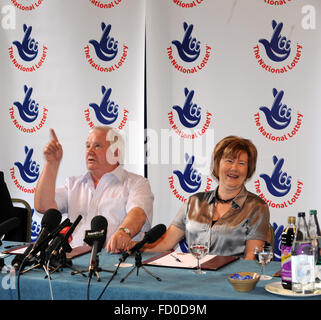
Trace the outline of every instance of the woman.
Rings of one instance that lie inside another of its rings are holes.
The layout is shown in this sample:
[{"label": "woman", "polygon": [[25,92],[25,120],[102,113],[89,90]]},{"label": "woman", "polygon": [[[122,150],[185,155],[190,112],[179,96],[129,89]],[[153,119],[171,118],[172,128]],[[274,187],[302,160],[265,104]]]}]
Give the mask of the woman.
[{"label": "woman", "polygon": [[246,259],[254,259],[254,247],[262,247],[268,239],[269,229],[269,209],[265,202],[253,193],[247,191],[244,184],[247,179],[251,178],[256,168],[257,152],[256,148],[250,140],[234,136],[229,136],[220,141],[216,146],[212,158],[212,174],[218,181],[218,186],[215,190],[208,192],[200,192],[190,197],[187,203],[179,211],[164,235],[157,242],[144,246],[144,251],[158,252],[170,250],[176,246],[179,241],[187,235],[191,220],[200,224],[205,223],[211,226],[211,242],[209,253],[227,256],[231,255],[242,256]]}]

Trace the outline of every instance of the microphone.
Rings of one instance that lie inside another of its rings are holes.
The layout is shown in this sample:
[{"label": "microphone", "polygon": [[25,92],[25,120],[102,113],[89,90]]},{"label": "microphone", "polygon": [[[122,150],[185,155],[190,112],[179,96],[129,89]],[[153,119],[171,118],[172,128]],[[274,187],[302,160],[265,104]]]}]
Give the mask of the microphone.
[{"label": "microphone", "polygon": [[67,218],[59,225],[58,225],[50,235],[51,240],[52,239],[55,239],[62,231],[64,228],[70,226],[71,223],[70,222],[69,218]]},{"label": "microphone", "polygon": [[143,240],[134,245],[130,250],[130,253],[126,252],[123,252],[122,256],[120,259],[121,262],[124,262],[129,255],[134,253],[138,251],[147,243],[152,243],[159,239],[165,232],[167,227],[163,224],[158,224],[151,229],[147,232],[145,234]]},{"label": "microphone", "polygon": [[38,237],[31,250],[29,253],[26,257],[27,260],[30,260],[34,258],[39,251],[43,251],[48,245],[49,242],[52,238],[52,234],[53,232],[59,224],[61,220],[62,216],[60,212],[58,210],[51,208],[53,209],[49,209],[45,212],[41,222],[42,227]]},{"label": "microphone", "polygon": [[53,251],[58,249],[59,245],[60,245],[64,236],[64,235],[62,232],[63,229],[71,225],[69,218],[66,218],[56,229],[54,232],[52,232],[51,238],[53,239],[45,251],[46,255],[46,260],[48,260]]},{"label": "microphone", "polygon": [[91,222],[91,230],[86,230],[85,234],[85,238],[84,240],[88,245],[92,246],[92,248],[89,267],[89,278],[91,278],[94,271],[95,272],[96,271],[98,260],[97,254],[100,252],[106,240],[107,230],[108,223],[106,218],[103,216],[98,215],[93,218]]},{"label": "microphone", "polygon": [[[68,242],[68,240],[80,222],[82,218],[82,215],[78,215],[78,216],[74,222],[67,231],[64,235],[64,240],[67,244]],[[68,252],[72,251],[70,250],[71,251],[66,251]]]},{"label": "microphone", "polygon": [[[70,226],[67,226],[61,230],[59,234],[63,236],[67,233],[71,226],[71,224],[68,225]],[[70,235],[68,239],[68,243],[70,243],[73,239],[72,235]]]},{"label": "microphone", "polygon": [[[68,240],[71,235],[81,220],[82,219],[82,215],[78,215],[77,219],[74,222],[69,228],[66,233],[59,233],[56,237],[51,243],[49,247],[47,248],[46,253],[48,258],[52,255],[56,256],[58,253],[60,247],[63,246],[66,252],[71,252],[72,250],[71,246],[69,245]],[[64,226],[62,227],[60,231],[70,224],[70,220],[68,218],[64,220],[64,221],[68,220],[64,225],[64,222],[63,222]]]},{"label": "microphone", "polygon": [[[29,266],[33,264],[32,259],[32,258],[36,253],[41,250],[41,247],[39,250],[35,247],[37,242],[44,246],[45,244],[44,242],[40,243],[40,235],[43,230],[42,230],[39,235],[38,239],[35,243],[31,243],[22,254],[17,254],[13,260],[12,260],[11,264],[17,271],[21,269],[26,266]],[[50,230],[55,228],[56,226],[56,222],[58,225],[61,219],[61,215],[60,212],[54,209],[50,209],[45,212],[41,222],[43,228],[49,224],[49,228]],[[46,243],[47,243],[53,238],[55,234],[59,233],[62,228],[60,224],[50,235],[51,236],[47,238]],[[37,250],[39,251],[36,252],[33,251],[32,256],[28,255],[32,252],[31,251],[36,249]],[[68,220],[70,219],[65,219]]]},{"label": "microphone", "polygon": [[[16,217],[14,217],[5,221],[0,224],[0,238],[1,238],[6,234],[20,225],[20,219]],[[1,242],[1,239],[0,241]],[[1,246],[1,243],[0,244]]]}]

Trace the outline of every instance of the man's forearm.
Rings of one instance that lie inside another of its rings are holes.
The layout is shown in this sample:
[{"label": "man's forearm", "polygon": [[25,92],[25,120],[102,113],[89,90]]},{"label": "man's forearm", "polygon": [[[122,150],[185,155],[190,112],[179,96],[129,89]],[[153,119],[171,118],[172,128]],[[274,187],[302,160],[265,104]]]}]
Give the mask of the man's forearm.
[{"label": "man's forearm", "polygon": [[129,229],[131,233],[131,237],[133,237],[140,232],[141,228],[142,228],[146,221],[146,215],[143,209],[139,208],[140,207],[135,207],[129,212],[119,227],[120,228],[125,228]]},{"label": "man's forearm", "polygon": [[[125,218],[111,237],[108,242],[106,247],[107,253],[112,252],[120,252],[120,250],[126,249],[131,240],[135,235],[139,233],[146,220],[146,215],[143,209],[139,208],[140,207],[136,207],[132,209],[128,213]],[[124,230],[122,228],[130,230],[130,235]]]},{"label": "man's forearm", "polygon": [[57,205],[55,199],[55,195],[56,179],[59,165],[54,164],[50,164],[47,162],[37,184],[35,192],[34,203],[35,208],[38,212],[43,213],[50,208],[56,208],[57,210]]}]

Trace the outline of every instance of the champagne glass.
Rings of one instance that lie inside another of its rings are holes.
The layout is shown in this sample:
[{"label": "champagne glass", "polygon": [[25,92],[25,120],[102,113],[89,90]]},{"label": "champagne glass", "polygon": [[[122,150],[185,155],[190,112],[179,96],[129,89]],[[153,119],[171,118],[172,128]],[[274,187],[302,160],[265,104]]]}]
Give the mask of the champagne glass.
[{"label": "champagne glass", "polygon": [[267,275],[264,275],[264,267],[272,260],[273,256],[273,251],[271,246],[265,245],[267,246],[259,247],[255,247],[254,251],[254,255],[256,260],[261,266],[261,271],[260,280],[268,280],[272,279],[272,277]]},{"label": "champagne glass", "polygon": [[205,274],[206,272],[201,270],[200,261],[208,252],[209,248],[207,240],[203,242],[193,243],[191,244],[189,249],[193,256],[197,258],[197,269],[193,271],[194,273],[199,274]]}]

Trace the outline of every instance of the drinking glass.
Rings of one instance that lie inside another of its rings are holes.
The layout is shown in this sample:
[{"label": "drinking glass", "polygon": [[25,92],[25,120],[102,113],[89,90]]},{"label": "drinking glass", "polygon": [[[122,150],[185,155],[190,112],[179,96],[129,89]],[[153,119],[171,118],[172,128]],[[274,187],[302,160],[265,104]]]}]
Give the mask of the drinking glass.
[{"label": "drinking glass", "polygon": [[313,271],[310,264],[306,262],[302,262],[297,266],[296,271],[296,278],[297,280],[302,286],[303,287],[308,284],[311,280],[311,275]]},{"label": "drinking glass", "polygon": [[273,256],[273,250],[271,246],[265,246],[261,247],[255,247],[254,252],[255,258],[257,262],[261,265],[261,271],[260,280],[268,280],[272,279],[272,277],[267,275],[264,275],[264,267],[272,260]]},{"label": "drinking glass", "polygon": [[200,261],[209,251],[210,246],[211,228],[208,224],[198,222],[193,220],[189,220],[186,227],[186,238],[189,250],[192,255],[197,258],[197,270],[192,271],[198,274],[203,274],[207,272],[202,271],[200,265]]},{"label": "drinking glass", "polygon": [[321,265],[316,265],[315,268],[315,288],[317,289],[321,289]]},{"label": "drinking glass", "polygon": [[193,271],[194,273],[199,274],[205,274],[206,272],[201,270],[200,261],[208,252],[209,249],[208,242],[204,242],[202,243],[193,243],[191,244],[189,249],[193,256],[197,258],[197,269]]}]

